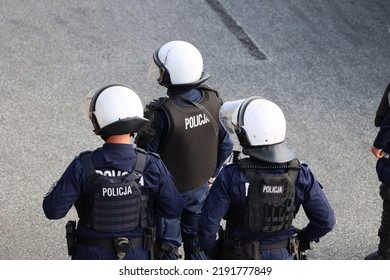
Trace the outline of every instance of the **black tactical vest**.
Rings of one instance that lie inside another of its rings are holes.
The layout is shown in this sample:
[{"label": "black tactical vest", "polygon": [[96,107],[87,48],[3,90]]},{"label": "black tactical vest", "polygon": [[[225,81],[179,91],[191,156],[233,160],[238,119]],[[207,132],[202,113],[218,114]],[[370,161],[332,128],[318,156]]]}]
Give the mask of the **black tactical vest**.
[{"label": "black tactical vest", "polygon": [[149,201],[148,197],[142,196],[141,187],[138,182],[142,175],[146,160],[146,152],[137,148],[137,161],[134,170],[128,175],[113,177],[106,176],[96,173],[91,158],[91,152],[84,152],[79,155],[87,175],[91,193],[91,197],[83,202],[83,212],[84,210],[83,220],[88,225],[90,224],[93,229],[99,232],[121,232],[134,230],[137,226],[146,226],[148,217],[145,217],[147,207],[144,204]]},{"label": "black tactical vest", "polygon": [[246,175],[250,184],[248,191],[247,202],[243,218],[244,228],[252,232],[259,233],[276,233],[284,230],[291,226],[292,222],[295,217],[295,183],[300,167],[299,161],[296,159],[290,162],[288,166],[277,166],[274,168],[289,168],[288,173],[282,174],[258,174],[255,169],[263,169],[266,167],[257,166],[253,166],[251,160],[247,158],[239,161],[240,168]]},{"label": "black tactical vest", "polygon": [[[169,129],[167,136],[162,142],[159,152],[160,157],[173,177],[175,184],[179,190],[191,189],[200,185],[207,181],[215,171],[217,159],[219,124],[219,111],[221,104],[221,100],[216,92],[203,86],[199,88],[202,93],[202,98],[196,105],[189,102],[185,105],[179,105],[167,98],[163,102],[159,107],[168,115]],[[208,115],[196,106],[198,104],[209,112]],[[213,121],[210,116],[214,119]]]}]

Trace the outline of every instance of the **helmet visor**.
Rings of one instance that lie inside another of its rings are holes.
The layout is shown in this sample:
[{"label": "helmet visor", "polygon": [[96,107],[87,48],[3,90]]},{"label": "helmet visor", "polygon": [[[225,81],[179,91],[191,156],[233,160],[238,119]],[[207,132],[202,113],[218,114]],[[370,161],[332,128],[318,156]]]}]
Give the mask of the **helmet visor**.
[{"label": "helmet visor", "polygon": [[240,129],[238,126],[238,113],[241,106],[245,99],[241,99],[239,100],[229,101],[224,103],[221,107],[219,113],[219,118],[222,125],[228,133],[233,134],[238,130]]},{"label": "helmet visor", "polygon": [[148,71],[147,76],[149,80],[157,81],[161,79],[163,70],[159,68],[156,64],[154,60],[152,60],[149,66],[149,67]]},{"label": "helmet visor", "polygon": [[148,79],[156,81],[161,84],[163,81],[166,69],[164,65],[160,60],[158,55],[159,51],[159,49],[153,53],[153,55],[152,60],[149,67],[148,72]]},{"label": "helmet visor", "polygon": [[90,120],[90,107],[91,101],[96,91],[91,91],[86,95],[85,100],[83,106],[83,114],[85,119]]}]

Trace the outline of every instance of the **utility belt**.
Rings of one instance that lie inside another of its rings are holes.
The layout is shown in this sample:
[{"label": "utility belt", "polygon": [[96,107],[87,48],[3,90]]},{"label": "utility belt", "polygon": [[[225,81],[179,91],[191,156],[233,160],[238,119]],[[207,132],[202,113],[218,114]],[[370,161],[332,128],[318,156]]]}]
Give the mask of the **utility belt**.
[{"label": "utility belt", "polygon": [[76,243],[82,245],[90,247],[99,247],[103,248],[112,249],[116,251],[118,259],[122,260],[130,249],[143,247],[144,243],[144,237],[133,238],[127,237],[105,238],[87,238],[76,236]]},{"label": "utility belt", "polygon": [[261,250],[267,250],[288,249],[290,253],[290,240],[285,240],[274,243],[261,243],[256,240],[244,240],[237,238],[233,239],[224,239],[222,243],[222,248],[220,247],[218,251],[216,259],[231,260],[257,260],[261,259]]},{"label": "utility belt", "polygon": [[[110,249],[117,251],[118,259],[123,259],[126,254],[130,249],[135,248],[142,248],[146,250],[153,251],[154,247],[155,239],[155,228],[151,226],[144,228],[144,236],[135,238],[127,237],[103,238],[87,238],[76,235],[75,230],[76,225],[75,221],[68,221],[66,225],[66,234],[68,250],[68,255],[73,255],[76,244],[91,247],[98,247]],[[153,252],[151,253],[152,257],[153,257]]]},{"label": "utility belt", "polygon": [[128,237],[106,238],[85,238],[80,236],[76,236],[76,243],[84,246],[91,247],[97,247],[111,249],[116,250],[118,247],[122,247],[126,246],[127,251],[133,248],[143,247],[144,239],[143,237],[132,238]]}]

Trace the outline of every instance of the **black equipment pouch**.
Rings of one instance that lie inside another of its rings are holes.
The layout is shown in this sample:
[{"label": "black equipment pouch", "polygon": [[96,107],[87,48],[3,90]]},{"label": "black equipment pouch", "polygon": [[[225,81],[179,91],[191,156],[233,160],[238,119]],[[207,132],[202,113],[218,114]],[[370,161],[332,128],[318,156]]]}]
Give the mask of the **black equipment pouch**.
[{"label": "black equipment pouch", "polygon": [[144,239],[143,248],[146,250],[150,250],[151,252],[154,248],[154,246],[156,239],[156,230],[154,226],[148,226],[144,228]]},{"label": "black equipment pouch", "polygon": [[230,260],[260,260],[260,246],[258,241],[252,240],[241,240],[237,238],[235,239],[223,239],[223,251],[221,255],[221,259]]},{"label": "black equipment pouch", "polygon": [[260,258],[260,245],[258,241],[254,240],[252,240],[248,241],[242,242],[242,249],[244,253],[248,258],[250,260],[259,260]]},{"label": "black equipment pouch", "polygon": [[75,230],[76,226],[76,221],[68,221],[66,224],[65,229],[66,227],[66,235],[68,254],[70,256],[72,256],[74,252],[76,241],[76,234]]}]

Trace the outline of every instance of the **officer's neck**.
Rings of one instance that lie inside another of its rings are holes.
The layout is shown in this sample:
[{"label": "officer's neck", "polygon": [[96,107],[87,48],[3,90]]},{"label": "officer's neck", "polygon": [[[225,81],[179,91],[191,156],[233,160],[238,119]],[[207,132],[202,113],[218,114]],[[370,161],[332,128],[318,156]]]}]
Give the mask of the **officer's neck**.
[{"label": "officer's neck", "polygon": [[131,143],[131,139],[130,134],[124,134],[122,135],[114,135],[109,137],[105,142],[107,144],[129,144]]}]

